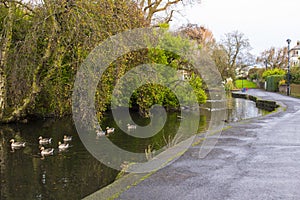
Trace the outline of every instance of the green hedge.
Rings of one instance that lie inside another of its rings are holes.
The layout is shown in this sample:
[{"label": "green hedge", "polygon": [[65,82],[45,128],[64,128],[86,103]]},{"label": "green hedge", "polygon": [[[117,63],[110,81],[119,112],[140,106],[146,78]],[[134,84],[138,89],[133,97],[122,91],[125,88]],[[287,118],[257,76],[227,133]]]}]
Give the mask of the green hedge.
[{"label": "green hedge", "polygon": [[291,83],[300,84],[300,67],[292,67],[290,71],[291,77]]},{"label": "green hedge", "polygon": [[280,80],[281,80],[285,79],[285,75],[274,75],[266,77],[267,86],[266,90],[272,92],[278,92],[279,90],[278,85]]}]

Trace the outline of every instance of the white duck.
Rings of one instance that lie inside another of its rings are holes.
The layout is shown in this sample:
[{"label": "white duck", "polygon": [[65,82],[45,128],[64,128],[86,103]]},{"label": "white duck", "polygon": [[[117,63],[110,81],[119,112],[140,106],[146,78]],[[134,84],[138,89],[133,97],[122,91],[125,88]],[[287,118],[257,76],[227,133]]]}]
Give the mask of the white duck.
[{"label": "white duck", "polygon": [[130,129],[136,129],[138,127],[135,125],[127,124],[128,131]]},{"label": "white duck", "polygon": [[53,155],[54,149],[55,148],[50,148],[44,149],[46,148],[42,147],[39,149],[41,150],[41,154],[42,156]]},{"label": "white duck", "polygon": [[52,139],[53,138],[42,138],[42,136],[39,136],[38,140],[39,138],[39,144],[46,144],[51,143]]},{"label": "white duck", "polygon": [[25,142],[15,142],[15,140],[13,139],[10,140],[11,144],[11,147],[14,148],[18,148],[25,147]]},{"label": "white duck", "polygon": [[64,143],[58,142],[58,146],[59,150],[67,150],[65,149],[69,148],[69,144],[68,143]]},{"label": "white duck", "polygon": [[106,130],[107,135],[108,134],[113,133],[115,129],[113,128],[111,128],[107,127]]},{"label": "white duck", "polygon": [[72,141],[72,136],[70,136],[64,135],[63,141],[66,142]]}]

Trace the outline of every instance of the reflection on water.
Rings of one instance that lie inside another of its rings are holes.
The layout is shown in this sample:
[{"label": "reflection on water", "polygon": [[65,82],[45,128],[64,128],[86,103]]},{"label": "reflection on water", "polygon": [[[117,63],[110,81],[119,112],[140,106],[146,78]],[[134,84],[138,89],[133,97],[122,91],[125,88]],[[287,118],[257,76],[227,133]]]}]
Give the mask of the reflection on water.
[{"label": "reflection on water", "polygon": [[[79,199],[112,182],[116,176],[118,172],[103,165],[95,159],[87,152],[79,139],[72,123],[71,119],[64,119],[59,121],[49,120],[36,122],[33,124],[27,125],[9,126],[1,127],[1,195],[0,199]],[[44,146],[56,148],[53,156],[48,156],[43,159],[40,154],[38,138],[40,135],[53,138],[52,143]],[[67,150],[63,152],[58,152],[58,141],[62,141],[64,134],[73,135],[73,139],[70,143],[71,147]],[[14,137],[19,141],[26,141],[26,147],[13,151],[11,150],[9,140]]]},{"label": "reflection on water", "polygon": [[[50,119],[48,120],[43,120],[28,124],[4,126],[0,127],[0,140],[1,192],[0,199],[80,199],[113,182],[118,174],[118,171],[105,166],[89,154],[81,142],[77,134],[71,119],[64,119],[57,121]],[[134,152],[144,152],[150,145],[155,149],[160,149],[173,139],[178,130],[181,121],[178,117],[179,113],[169,113],[167,117],[167,121],[163,129],[157,134],[152,137],[140,139],[125,134],[116,124],[111,115],[105,116],[102,126],[103,129],[108,126],[116,128],[115,133],[110,136],[110,140],[116,145],[123,149]],[[254,102],[242,99],[229,99],[228,103],[227,121],[236,121],[262,115],[265,113],[256,108]],[[55,148],[54,155],[48,156],[43,159],[40,154],[38,136],[48,137],[52,137],[52,143],[43,146]],[[198,131],[202,132],[206,130],[211,117],[211,112],[217,112],[202,108]],[[58,142],[63,140],[64,135],[74,136],[70,142],[70,148],[62,152],[58,152]],[[26,141],[26,148],[12,150],[9,142],[12,137],[18,141]],[[147,125],[151,122],[146,119],[142,119],[138,115],[133,113],[132,118],[138,125],[143,126]],[[127,121],[120,122],[126,127]]]}]

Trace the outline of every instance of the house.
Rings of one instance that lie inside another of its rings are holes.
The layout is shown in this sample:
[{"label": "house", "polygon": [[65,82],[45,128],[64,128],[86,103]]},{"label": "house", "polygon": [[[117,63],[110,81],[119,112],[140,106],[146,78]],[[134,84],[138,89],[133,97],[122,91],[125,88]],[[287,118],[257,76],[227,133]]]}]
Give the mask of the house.
[{"label": "house", "polygon": [[300,68],[300,41],[297,41],[297,45],[290,50],[290,62],[291,66],[299,66]]}]

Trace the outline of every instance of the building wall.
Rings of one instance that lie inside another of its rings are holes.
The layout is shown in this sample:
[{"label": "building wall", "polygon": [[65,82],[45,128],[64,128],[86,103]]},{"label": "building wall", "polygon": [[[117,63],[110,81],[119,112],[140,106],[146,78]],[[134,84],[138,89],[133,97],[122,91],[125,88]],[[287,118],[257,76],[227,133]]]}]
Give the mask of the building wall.
[{"label": "building wall", "polygon": [[[300,48],[299,50],[300,45],[300,41],[298,41],[296,46],[295,47],[291,49],[291,53],[290,54],[291,58],[290,60],[291,62],[291,66],[300,66]],[[296,50],[293,50],[294,49]]]}]

